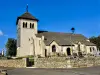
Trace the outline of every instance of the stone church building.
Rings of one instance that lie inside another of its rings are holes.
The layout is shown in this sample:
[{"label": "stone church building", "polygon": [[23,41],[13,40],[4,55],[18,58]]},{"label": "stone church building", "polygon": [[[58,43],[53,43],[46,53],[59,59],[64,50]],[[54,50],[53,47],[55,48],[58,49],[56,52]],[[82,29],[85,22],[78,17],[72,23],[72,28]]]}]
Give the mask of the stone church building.
[{"label": "stone church building", "polygon": [[51,56],[55,53],[65,54],[67,56],[73,55],[73,53],[76,53],[78,56],[78,52],[81,52],[83,54],[91,54],[95,55],[97,51],[97,49],[96,45],[90,42],[89,39],[84,36],[80,34],[64,33],[55,32],[41,31],[38,30],[38,22],[39,20],[33,16],[28,12],[25,12],[25,13],[18,17],[17,20],[16,25],[17,23],[17,56],[19,57],[23,56],[32,55],[38,56],[38,55],[42,57]]}]

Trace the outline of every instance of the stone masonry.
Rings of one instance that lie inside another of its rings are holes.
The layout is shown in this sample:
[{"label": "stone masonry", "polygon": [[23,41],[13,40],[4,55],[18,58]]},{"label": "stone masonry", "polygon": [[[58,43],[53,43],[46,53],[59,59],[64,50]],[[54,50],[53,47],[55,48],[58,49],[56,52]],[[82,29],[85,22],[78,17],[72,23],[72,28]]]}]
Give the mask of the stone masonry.
[{"label": "stone masonry", "polygon": [[96,66],[100,65],[100,57],[93,58],[89,58],[75,59],[66,59],[66,57],[54,57],[52,58],[36,58],[34,62],[35,66],[34,64],[34,67],[39,68],[74,68],[85,67]]},{"label": "stone masonry", "polygon": [[11,60],[13,59],[7,60],[0,60],[0,66],[3,67],[13,67],[17,68],[26,67],[27,65],[27,61],[24,57],[24,59],[15,59]]}]

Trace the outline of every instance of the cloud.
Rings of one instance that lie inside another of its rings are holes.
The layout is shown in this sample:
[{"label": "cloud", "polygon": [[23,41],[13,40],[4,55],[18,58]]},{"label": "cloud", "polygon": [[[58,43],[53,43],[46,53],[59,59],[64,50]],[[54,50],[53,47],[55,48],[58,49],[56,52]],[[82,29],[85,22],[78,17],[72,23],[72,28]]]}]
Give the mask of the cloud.
[{"label": "cloud", "polygon": [[4,34],[2,30],[0,30],[0,36],[8,37],[8,35]]},{"label": "cloud", "polygon": [[2,31],[0,29],[0,36],[3,36],[4,35]]},{"label": "cloud", "polygon": [[9,36],[7,35],[3,35],[7,37]]}]

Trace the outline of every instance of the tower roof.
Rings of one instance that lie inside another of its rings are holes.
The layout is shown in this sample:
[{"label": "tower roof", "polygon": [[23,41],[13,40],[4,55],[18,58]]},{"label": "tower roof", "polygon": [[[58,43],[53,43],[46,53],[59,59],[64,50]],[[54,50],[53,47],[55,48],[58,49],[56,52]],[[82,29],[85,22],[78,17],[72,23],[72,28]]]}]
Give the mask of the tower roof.
[{"label": "tower roof", "polygon": [[25,13],[18,17],[17,20],[16,24],[18,24],[18,20],[21,19],[26,19],[31,20],[40,21],[38,19],[33,16],[28,12],[25,12]]}]

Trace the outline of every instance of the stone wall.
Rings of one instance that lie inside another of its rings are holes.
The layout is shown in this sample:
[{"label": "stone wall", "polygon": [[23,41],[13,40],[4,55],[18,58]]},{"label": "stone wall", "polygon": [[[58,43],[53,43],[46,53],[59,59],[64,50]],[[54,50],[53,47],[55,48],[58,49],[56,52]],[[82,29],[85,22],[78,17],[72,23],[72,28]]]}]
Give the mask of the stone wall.
[{"label": "stone wall", "polygon": [[76,59],[71,60],[71,63],[72,67],[85,67],[96,66],[100,65],[100,57],[96,57],[94,58],[93,56],[92,58],[88,58]]},{"label": "stone wall", "polygon": [[98,58],[99,57],[93,58],[89,58],[75,59],[66,59],[66,57],[54,57],[52,58],[36,58],[34,61],[34,67],[39,68],[72,68],[85,67],[95,66],[100,65],[100,57]]},{"label": "stone wall", "polygon": [[26,67],[27,65],[27,59],[25,58],[23,59],[14,59],[4,60],[0,60],[0,67],[13,67],[17,68]]},{"label": "stone wall", "polygon": [[[60,58],[36,58],[34,61],[34,67],[39,68],[63,68],[67,66],[66,62],[67,64],[67,61],[65,59],[67,58],[62,58],[58,57]],[[62,64],[62,62],[63,62],[63,63]]]}]

